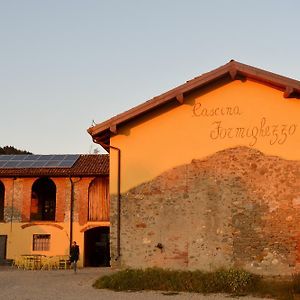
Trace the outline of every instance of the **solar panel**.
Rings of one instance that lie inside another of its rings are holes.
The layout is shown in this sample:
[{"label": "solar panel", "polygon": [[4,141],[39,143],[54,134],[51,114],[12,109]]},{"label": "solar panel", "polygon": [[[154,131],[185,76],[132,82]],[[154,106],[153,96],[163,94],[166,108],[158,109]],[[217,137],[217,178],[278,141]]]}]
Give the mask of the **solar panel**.
[{"label": "solar panel", "polygon": [[59,160],[49,160],[51,161],[47,161],[45,167],[52,167],[59,166],[60,162]]},{"label": "solar panel", "polygon": [[34,161],[31,166],[33,168],[42,168],[45,164],[47,162],[40,160],[36,160],[38,161]]},{"label": "solar panel", "polygon": [[26,168],[31,167],[32,163],[32,161],[28,161],[24,160],[25,161],[21,161],[19,165],[18,164],[19,168]]},{"label": "solar panel", "polygon": [[49,159],[52,160],[64,160],[66,156],[67,155],[56,155],[51,158]]},{"label": "solar panel", "polygon": [[71,168],[80,156],[79,154],[71,154],[67,155],[0,155],[0,168]]},{"label": "solar panel", "polygon": [[36,159],[39,160],[47,160],[51,159],[54,155],[41,155]]},{"label": "solar panel", "polygon": [[59,164],[61,165],[59,166],[63,166],[64,165],[66,167],[70,167],[74,164],[72,160],[65,160]]}]

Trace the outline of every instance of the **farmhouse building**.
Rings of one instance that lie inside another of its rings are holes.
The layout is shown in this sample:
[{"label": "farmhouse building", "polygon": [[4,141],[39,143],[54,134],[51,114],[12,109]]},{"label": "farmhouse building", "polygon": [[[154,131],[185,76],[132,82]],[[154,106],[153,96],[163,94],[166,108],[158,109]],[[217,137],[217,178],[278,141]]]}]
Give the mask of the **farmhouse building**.
[{"label": "farmhouse building", "polygon": [[300,82],[231,60],[226,65],[188,81],[184,84],[110,119],[87,129],[94,141],[110,152],[110,183],[111,261],[113,265],[132,267],[160,267],[192,270],[196,269],[209,270],[221,267],[239,267],[261,274],[289,274],[299,270],[300,262],[300,102]]},{"label": "farmhouse building", "polygon": [[0,155],[0,260],[13,259],[22,255],[43,255],[47,256],[68,255],[71,241],[75,240],[80,247],[80,255],[79,266],[109,266],[109,202],[108,183],[109,163],[107,155]]}]

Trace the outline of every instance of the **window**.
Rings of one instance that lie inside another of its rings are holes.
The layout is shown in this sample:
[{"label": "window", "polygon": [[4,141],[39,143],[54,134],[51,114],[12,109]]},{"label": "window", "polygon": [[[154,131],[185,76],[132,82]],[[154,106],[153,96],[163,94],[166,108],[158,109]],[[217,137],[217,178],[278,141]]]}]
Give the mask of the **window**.
[{"label": "window", "polygon": [[49,221],[55,221],[56,199],[56,187],[53,181],[49,178],[45,177],[46,178],[41,178],[35,181],[32,187],[31,200],[31,208],[30,217],[31,221],[37,221],[35,220],[42,221],[40,220]]},{"label": "window", "polygon": [[50,234],[34,234],[33,237],[33,251],[49,251],[50,249]]}]

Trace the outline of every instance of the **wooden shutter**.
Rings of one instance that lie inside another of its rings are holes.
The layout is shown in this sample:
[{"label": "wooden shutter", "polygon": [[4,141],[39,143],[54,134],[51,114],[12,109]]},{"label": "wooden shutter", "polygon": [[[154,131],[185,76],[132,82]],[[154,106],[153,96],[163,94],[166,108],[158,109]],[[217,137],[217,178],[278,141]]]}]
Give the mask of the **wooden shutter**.
[{"label": "wooden shutter", "polygon": [[109,221],[109,193],[108,178],[106,177],[99,177],[94,179],[91,183],[89,187],[89,197],[88,216],[88,220],[91,221]]}]

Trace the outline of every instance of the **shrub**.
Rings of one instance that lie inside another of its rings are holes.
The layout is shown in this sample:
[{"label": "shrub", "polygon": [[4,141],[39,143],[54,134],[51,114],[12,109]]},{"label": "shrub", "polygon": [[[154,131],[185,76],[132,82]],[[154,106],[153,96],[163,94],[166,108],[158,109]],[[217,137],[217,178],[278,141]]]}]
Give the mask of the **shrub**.
[{"label": "shrub", "polygon": [[165,270],[157,268],[150,268],[145,270],[137,269],[128,269],[120,271],[112,275],[99,278],[94,284],[94,287],[99,288],[106,288],[119,291],[124,290],[129,290],[133,291],[142,290],[153,290],[176,291],[207,293],[226,292],[224,293],[239,294],[249,292],[255,289],[261,277],[242,270],[230,269],[229,270],[221,269],[214,272],[188,271],[177,271]]}]

